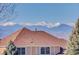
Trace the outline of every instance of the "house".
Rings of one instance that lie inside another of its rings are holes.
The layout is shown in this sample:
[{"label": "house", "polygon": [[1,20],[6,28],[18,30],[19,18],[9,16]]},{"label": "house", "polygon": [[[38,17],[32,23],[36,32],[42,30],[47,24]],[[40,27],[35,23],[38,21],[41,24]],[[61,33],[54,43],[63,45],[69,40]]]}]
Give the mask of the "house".
[{"label": "house", "polygon": [[9,41],[12,41],[15,45],[17,48],[17,55],[55,55],[63,52],[64,49],[66,49],[66,45],[67,41],[63,39],[58,38],[44,31],[40,31],[36,30],[37,31],[32,31],[26,28],[23,28],[19,30],[4,38],[0,41],[0,49],[1,53],[0,54],[3,54],[3,51],[6,50],[7,45]]}]

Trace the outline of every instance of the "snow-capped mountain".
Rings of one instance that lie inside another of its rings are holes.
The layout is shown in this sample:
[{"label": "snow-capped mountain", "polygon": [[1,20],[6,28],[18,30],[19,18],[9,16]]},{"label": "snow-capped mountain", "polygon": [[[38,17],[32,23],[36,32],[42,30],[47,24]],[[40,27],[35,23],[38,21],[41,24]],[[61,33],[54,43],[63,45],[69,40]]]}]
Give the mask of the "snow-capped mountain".
[{"label": "snow-capped mountain", "polygon": [[61,38],[65,38],[68,37],[68,36],[71,32],[72,31],[72,27],[68,25],[64,24],[62,24],[60,25],[55,27],[49,28],[45,26],[25,26],[28,28],[32,30],[35,30],[36,27],[38,31],[42,31],[40,30],[45,31],[51,34]]},{"label": "snow-capped mountain", "polygon": [[24,26],[20,24],[16,24],[14,25],[10,24],[13,26],[4,26],[0,25],[0,31],[1,29],[0,33],[3,33],[1,34],[1,38],[2,38],[8,35],[9,35],[17,30],[21,29],[21,28],[25,27],[31,30],[35,31],[36,28],[38,32],[39,31],[45,31],[51,34],[61,38],[65,38],[66,39],[71,32],[72,30],[72,26],[70,26],[66,24],[58,24],[60,23],[55,24],[55,26],[50,27],[49,28],[47,24],[46,26],[44,22],[44,26],[40,25],[30,25],[32,26],[26,25]]}]

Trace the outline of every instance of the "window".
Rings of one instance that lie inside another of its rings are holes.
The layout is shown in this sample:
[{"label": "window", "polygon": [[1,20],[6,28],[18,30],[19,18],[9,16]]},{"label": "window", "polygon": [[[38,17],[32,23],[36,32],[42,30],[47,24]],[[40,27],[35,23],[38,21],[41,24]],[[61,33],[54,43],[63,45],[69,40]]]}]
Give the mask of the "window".
[{"label": "window", "polygon": [[45,48],[43,46],[41,49],[41,54],[45,54]]},{"label": "window", "polygon": [[50,54],[50,48],[48,47],[41,47],[41,54]]},{"label": "window", "polygon": [[25,48],[17,48],[17,53],[16,51],[15,55],[25,55]]},{"label": "window", "polygon": [[48,46],[46,49],[46,54],[50,54],[50,48]]}]

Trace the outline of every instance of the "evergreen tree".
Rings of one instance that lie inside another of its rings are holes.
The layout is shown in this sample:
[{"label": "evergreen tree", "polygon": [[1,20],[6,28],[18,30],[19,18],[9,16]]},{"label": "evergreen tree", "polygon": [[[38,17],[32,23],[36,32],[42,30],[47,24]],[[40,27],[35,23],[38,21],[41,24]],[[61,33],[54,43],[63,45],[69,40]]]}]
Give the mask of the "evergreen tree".
[{"label": "evergreen tree", "polygon": [[72,32],[72,36],[71,34],[70,38],[68,42],[67,49],[65,52],[66,55],[78,55],[79,53],[79,19],[78,19]]},{"label": "evergreen tree", "polygon": [[7,55],[14,55],[15,54],[17,49],[16,48],[16,47],[12,41],[10,41],[7,47],[6,51],[4,51],[4,54]]}]

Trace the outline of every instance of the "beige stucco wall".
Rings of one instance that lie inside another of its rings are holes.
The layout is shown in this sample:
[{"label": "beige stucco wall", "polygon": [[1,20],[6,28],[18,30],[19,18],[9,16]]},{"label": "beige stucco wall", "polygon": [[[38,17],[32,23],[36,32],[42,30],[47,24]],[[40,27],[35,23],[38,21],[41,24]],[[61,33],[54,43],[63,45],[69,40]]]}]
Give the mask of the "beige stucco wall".
[{"label": "beige stucco wall", "polygon": [[27,47],[25,48],[26,52],[25,51],[26,55],[37,55],[38,53],[37,54],[38,48],[36,47]]},{"label": "beige stucco wall", "polygon": [[[41,55],[40,52],[40,48],[42,47],[24,47],[25,49],[25,54],[28,55]],[[60,47],[56,46],[52,47],[50,47],[50,54],[52,55],[56,55],[59,51],[60,53]],[[17,47],[20,48],[22,47]],[[44,47],[44,46],[43,45],[43,47]],[[1,53],[0,52],[0,54],[1,54]]]},{"label": "beige stucco wall", "polygon": [[[25,49],[25,54],[28,55],[41,55],[40,52],[40,48],[42,47],[31,47],[27,46],[29,47],[24,47]],[[60,53],[60,47],[56,46],[52,47],[50,47],[50,55],[56,55],[59,51]],[[17,47],[20,48],[22,47]],[[1,52],[0,54],[1,56]],[[43,47],[44,47],[44,46],[43,45]],[[1,49],[0,48],[0,50],[1,50]]]},{"label": "beige stucco wall", "polygon": [[[27,47],[25,48],[26,52],[26,55],[41,55],[40,52],[40,48],[42,47]],[[50,47],[50,54],[52,55],[56,55],[59,51],[60,53],[60,47],[54,46],[56,47]]]},{"label": "beige stucco wall", "polygon": [[51,48],[51,55],[55,55],[60,52],[60,47],[56,46],[52,47]]}]

